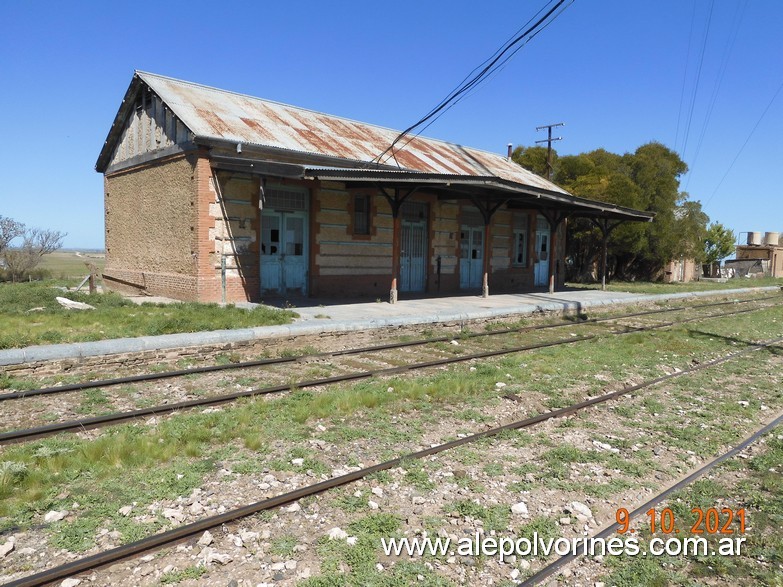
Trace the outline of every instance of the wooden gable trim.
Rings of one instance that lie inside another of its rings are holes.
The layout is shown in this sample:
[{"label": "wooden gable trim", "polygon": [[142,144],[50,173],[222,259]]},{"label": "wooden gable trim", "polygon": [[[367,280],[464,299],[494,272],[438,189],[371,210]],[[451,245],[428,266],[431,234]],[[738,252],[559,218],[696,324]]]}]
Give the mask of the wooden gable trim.
[{"label": "wooden gable trim", "polygon": [[193,144],[193,134],[174,112],[139,76],[135,75],[121,104],[95,166],[96,171],[103,173],[110,169],[114,171],[171,154],[171,147],[177,145],[181,147],[180,151],[185,150]]}]

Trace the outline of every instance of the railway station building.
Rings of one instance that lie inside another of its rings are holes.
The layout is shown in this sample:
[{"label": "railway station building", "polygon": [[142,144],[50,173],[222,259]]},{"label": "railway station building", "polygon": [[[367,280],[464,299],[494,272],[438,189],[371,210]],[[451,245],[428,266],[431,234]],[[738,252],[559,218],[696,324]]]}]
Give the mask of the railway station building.
[{"label": "railway station building", "polygon": [[220,302],[258,301],[278,296],[401,299],[431,294],[550,291],[563,286],[566,222],[573,217],[589,217],[605,236],[621,221],[652,221],[652,214],[577,197],[514,163],[506,156],[428,138],[405,136],[390,149],[398,131],[153,74],[135,72],[97,161],[96,170],[104,175],[106,263],[102,278],[109,288],[186,300]]}]

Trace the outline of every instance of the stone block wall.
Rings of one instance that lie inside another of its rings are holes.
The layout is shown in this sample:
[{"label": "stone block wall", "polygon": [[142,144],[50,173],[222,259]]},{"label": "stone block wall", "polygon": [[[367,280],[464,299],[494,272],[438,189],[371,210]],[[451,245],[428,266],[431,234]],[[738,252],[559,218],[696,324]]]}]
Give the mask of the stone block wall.
[{"label": "stone block wall", "polygon": [[[310,273],[311,277],[310,290],[313,296],[344,296],[348,297],[377,296],[386,297],[389,291],[392,268],[391,262],[393,230],[393,219],[388,201],[374,190],[349,190],[342,182],[322,182],[315,188],[312,208],[312,244]],[[370,195],[371,215],[370,235],[359,235],[352,233],[353,198],[357,195]]]},{"label": "stone block wall", "polygon": [[192,238],[196,222],[194,179],[194,160],[183,154],[105,176],[105,210],[106,264],[104,271],[104,281],[109,288],[133,293],[142,291],[150,294],[169,296],[187,300],[197,300],[197,283],[196,253]]}]

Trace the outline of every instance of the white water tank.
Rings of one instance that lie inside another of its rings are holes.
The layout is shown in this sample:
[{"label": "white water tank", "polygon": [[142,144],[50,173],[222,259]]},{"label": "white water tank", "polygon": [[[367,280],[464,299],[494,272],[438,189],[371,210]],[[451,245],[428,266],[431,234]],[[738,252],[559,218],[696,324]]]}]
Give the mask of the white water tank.
[{"label": "white water tank", "polygon": [[764,244],[771,246],[778,246],[780,236],[778,232],[766,232],[764,239]]},{"label": "white water tank", "polygon": [[747,245],[757,245],[755,246],[761,245],[762,241],[760,232],[748,232],[747,241]]}]

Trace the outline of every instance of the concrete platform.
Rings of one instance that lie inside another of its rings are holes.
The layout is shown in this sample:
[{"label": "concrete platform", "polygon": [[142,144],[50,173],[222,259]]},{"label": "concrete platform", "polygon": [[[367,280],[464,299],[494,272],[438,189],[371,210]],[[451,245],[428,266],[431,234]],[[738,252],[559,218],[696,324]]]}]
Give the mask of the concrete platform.
[{"label": "concrete platform", "polygon": [[487,319],[501,319],[541,312],[583,311],[596,307],[700,297],[737,295],[780,290],[778,286],[667,294],[635,294],[623,292],[603,292],[599,290],[572,290],[553,293],[500,294],[485,298],[474,296],[443,297],[403,300],[393,305],[382,302],[362,302],[346,304],[306,299],[298,300],[292,299],[281,303],[299,313],[300,317],[293,324],[284,325],[117,339],[91,342],[33,346],[20,349],[0,350],[0,367],[30,362],[45,361],[206,345],[237,343],[258,339],[320,334],[326,332],[345,332],[369,330],[388,327],[409,326]]},{"label": "concrete platform", "polygon": [[553,293],[501,294],[483,298],[479,295],[470,295],[402,300],[393,305],[385,302],[359,302],[339,304],[333,301],[305,300],[290,300],[290,309],[301,315],[297,322],[317,320],[324,323],[332,321],[390,321],[403,320],[407,323],[429,323],[433,322],[488,318],[549,311],[578,310],[582,308],[611,304],[630,303],[644,296],[622,292],[603,292],[599,290],[573,290]]}]

